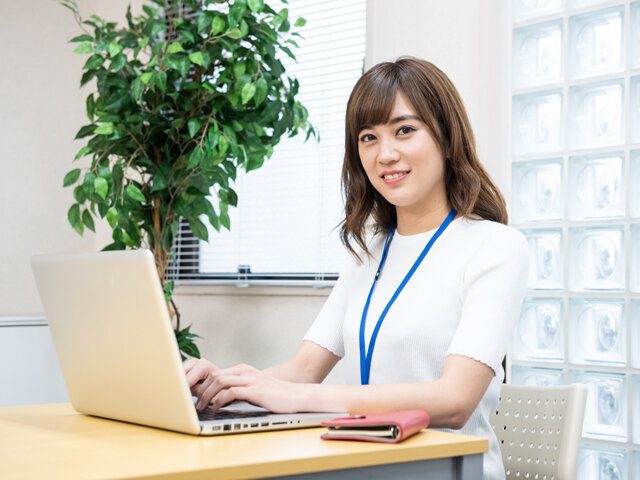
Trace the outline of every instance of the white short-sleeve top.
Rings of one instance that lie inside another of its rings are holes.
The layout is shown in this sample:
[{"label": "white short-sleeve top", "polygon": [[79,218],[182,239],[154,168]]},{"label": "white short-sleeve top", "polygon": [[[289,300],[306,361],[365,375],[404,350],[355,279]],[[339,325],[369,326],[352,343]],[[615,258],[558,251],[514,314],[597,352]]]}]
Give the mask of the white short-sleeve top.
[{"label": "white short-sleeve top", "polygon": [[[521,307],[527,277],[528,259],[527,241],[519,231],[496,222],[458,217],[442,233],[389,310],[379,331],[372,357],[369,384],[379,384],[433,381],[439,379],[446,355],[453,354],[467,356],[487,365],[496,373],[485,395],[461,432],[488,438],[490,442],[490,450],[484,460],[484,480],[505,478],[498,444],[489,422],[490,414],[496,409],[504,372],[501,364]],[[346,380],[348,384],[360,384],[359,329],[364,306],[382,254],[385,236],[381,234],[372,240],[371,258],[362,255],[363,263],[352,260],[342,269],[339,279],[323,308],[304,338],[320,345],[342,358],[346,365]],[[372,296],[365,326],[365,347],[369,344],[373,329],[387,303],[435,231],[406,236],[396,232],[391,243],[386,261]]]}]

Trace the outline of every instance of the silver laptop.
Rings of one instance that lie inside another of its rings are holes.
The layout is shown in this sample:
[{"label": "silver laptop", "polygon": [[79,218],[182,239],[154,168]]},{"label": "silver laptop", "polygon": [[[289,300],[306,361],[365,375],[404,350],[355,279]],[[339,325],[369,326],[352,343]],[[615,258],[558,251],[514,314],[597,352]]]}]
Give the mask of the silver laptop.
[{"label": "silver laptop", "polygon": [[189,389],[152,254],[147,249],[98,253],[32,256],[32,267],[72,405],[79,412],[101,417],[193,434],[210,435],[315,426],[326,420],[345,415],[341,412],[323,413],[275,414],[246,403],[234,404],[218,411],[208,410],[198,413]]}]

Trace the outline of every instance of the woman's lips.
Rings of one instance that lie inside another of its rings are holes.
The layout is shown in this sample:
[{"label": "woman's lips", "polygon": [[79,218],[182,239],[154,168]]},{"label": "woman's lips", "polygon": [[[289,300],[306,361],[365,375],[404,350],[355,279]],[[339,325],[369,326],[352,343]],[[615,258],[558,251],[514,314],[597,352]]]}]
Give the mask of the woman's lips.
[{"label": "woman's lips", "polygon": [[383,174],[382,177],[383,181],[387,184],[395,184],[400,182],[404,179],[406,178],[409,173],[409,171],[399,171],[395,172],[392,172]]}]

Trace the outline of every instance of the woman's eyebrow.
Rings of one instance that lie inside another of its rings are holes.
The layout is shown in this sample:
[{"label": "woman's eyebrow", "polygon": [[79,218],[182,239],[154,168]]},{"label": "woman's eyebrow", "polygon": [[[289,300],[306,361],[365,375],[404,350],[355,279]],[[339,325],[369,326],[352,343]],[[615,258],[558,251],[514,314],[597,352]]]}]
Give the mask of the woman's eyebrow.
[{"label": "woman's eyebrow", "polygon": [[421,118],[416,115],[402,115],[391,119],[386,123],[389,124],[393,124],[401,122],[408,120],[416,120],[422,122]]},{"label": "woman's eyebrow", "polygon": [[[389,125],[402,122],[408,120],[415,120],[421,122],[422,122],[422,120],[419,116],[415,115],[403,115],[399,116],[389,120],[385,125]],[[362,125],[358,132],[361,132],[364,130],[369,130],[374,128],[370,125],[366,124],[367,125]]]}]

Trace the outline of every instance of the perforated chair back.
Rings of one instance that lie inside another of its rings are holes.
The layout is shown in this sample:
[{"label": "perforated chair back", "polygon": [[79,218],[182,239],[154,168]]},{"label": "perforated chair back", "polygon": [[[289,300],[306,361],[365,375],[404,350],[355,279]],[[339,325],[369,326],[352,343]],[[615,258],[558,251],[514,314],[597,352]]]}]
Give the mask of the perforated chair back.
[{"label": "perforated chair back", "polygon": [[587,386],[582,384],[540,387],[505,384],[502,388],[497,410],[490,421],[499,442],[507,479],[554,480],[575,480],[577,476],[577,465],[587,394]]}]

